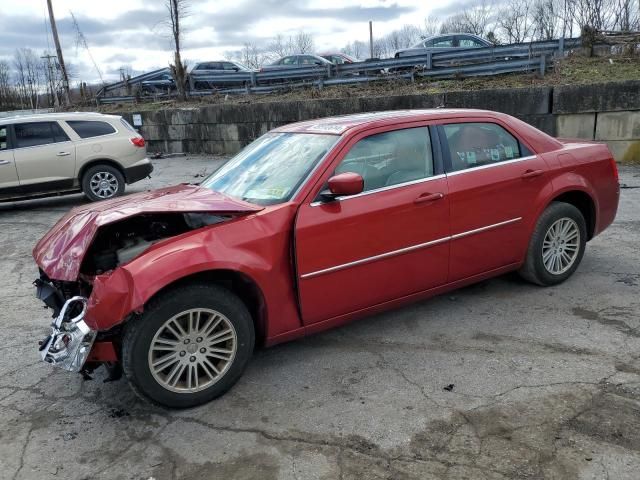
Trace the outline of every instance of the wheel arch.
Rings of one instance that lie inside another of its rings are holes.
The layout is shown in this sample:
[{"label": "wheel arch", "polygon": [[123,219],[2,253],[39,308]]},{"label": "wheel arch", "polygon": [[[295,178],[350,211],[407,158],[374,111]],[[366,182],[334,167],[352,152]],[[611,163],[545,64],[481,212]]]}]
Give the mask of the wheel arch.
[{"label": "wheel arch", "polygon": [[577,189],[569,189],[560,193],[557,193],[548,203],[545,207],[545,209],[553,202],[561,202],[570,204],[578,208],[585,219],[587,230],[587,241],[592,239],[595,231],[597,216],[596,204],[594,199],[589,193],[584,190],[575,188]]},{"label": "wheel arch", "polygon": [[226,269],[215,269],[196,272],[180,278],[164,286],[145,301],[145,305],[154,299],[177,287],[187,285],[191,283],[203,283],[216,284],[225,287],[238,296],[247,308],[252,318],[254,326],[256,338],[256,344],[264,344],[267,334],[267,313],[265,297],[261,289],[255,280],[243,273],[236,270]]},{"label": "wheel arch", "polygon": [[108,165],[117,169],[122,175],[126,182],[126,175],[123,166],[116,161],[112,159],[108,158],[97,158],[99,159],[94,159],[82,165],[78,172],[77,181],[82,185],[83,176],[88,169],[95,166],[100,165]]}]

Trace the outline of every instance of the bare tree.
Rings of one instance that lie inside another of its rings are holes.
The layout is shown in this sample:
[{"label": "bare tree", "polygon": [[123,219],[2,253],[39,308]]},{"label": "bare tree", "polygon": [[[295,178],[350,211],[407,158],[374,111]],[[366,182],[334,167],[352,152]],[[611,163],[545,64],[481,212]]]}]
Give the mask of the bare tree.
[{"label": "bare tree", "polygon": [[613,17],[612,21],[614,29],[624,32],[629,32],[635,30],[640,29],[640,3],[634,0],[613,0]]},{"label": "bare tree", "polygon": [[562,19],[562,13],[560,9],[561,3],[556,0],[536,0],[532,7],[531,15],[532,19],[532,38],[539,40],[552,40],[558,36],[558,21]]},{"label": "bare tree", "polygon": [[423,35],[427,36],[434,35],[438,32],[441,24],[440,20],[436,17],[432,16],[429,16],[424,19]]},{"label": "bare tree", "polygon": [[530,37],[532,29],[532,21],[530,15],[530,3],[526,0],[508,0],[508,2],[502,7],[498,13],[497,25],[504,34],[508,43],[521,43]]},{"label": "bare tree", "polygon": [[453,33],[474,33],[462,13],[459,13],[454,15],[447,17],[442,23],[440,27],[440,34]]},{"label": "bare tree", "polygon": [[359,41],[353,41],[342,48],[342,52],[359,59],[367,55],[367,46],[365,42]]},{"label": "bare tree", "polygon": [[16,50],[14,57],[14,66],[16,70],[16,81],[21,98],[21,100],[33,109],[37,107],[38,95],[41,89],[42,77],[42,65],[39,59],[30,48],[21,48]]},{"label": "bare tree", "polygon": [[585,27],[590,27],[599,30],[607,30],[611,28],[613,23],[612,21],[614,17],[613,12],[613,5],[615,0],[573,0],[571,7],[574,22],[578,25],[581,30]]},{"label": "bare tree", "polygon": [[171,31],[171,37],[174,48],[174,55],[173,64],[170,65],[176,84],[179,100],[186,100],[186,65],[181,58],[181,43],[183,35],[182,21],[189,13],[188,3],[187,0],[165,0],[165,6],[169,14],[169,18],[167,24]]},{"label": "bare tree", "polygon": [[292,37],[285,38],[282,34],[278,34],[267,46],[267,52],[274,57],[274,59],[283,57],[294,53],[295,48]]},{"label": "bare tree", "polygon": [[466,31],[478,35],[483,36],[487,34],[492,21],[493,11],[492,4],[488,3],[484,0],[480,4],[472,8],[470,8],[462,12],[462,17],[467,26]]},{"label": "bare tree", "polygon": [[314,53],[314,40],[312,35],[303,31],[299,31],[293,40],[294,50],[295,48],[295,53],[306,54]]},{"label": "bare tree", "polygon": [[260,51],[256,44],[251,42],[245,42],[241,51],[241,63],[251,68],[256,69],[260,68],[263,64],[266,58],[264,54]]},{"label": "bare tree", "polygon": [[0,110],[9,110],[17,107],[19,103],[15,90],[11,84],[11,66],[6,60],[0,60]]}]

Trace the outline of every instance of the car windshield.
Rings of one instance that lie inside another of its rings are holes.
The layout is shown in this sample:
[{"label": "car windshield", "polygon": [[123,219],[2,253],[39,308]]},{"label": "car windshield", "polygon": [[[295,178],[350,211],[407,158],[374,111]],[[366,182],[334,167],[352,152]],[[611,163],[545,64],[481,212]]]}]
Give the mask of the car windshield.
[{"label": "car windshield", "polygon": [[261,205],[270,205],[289,201],[310,172],[327,153],[340,137],[335,135],[300,133],[268,133],[254,141],[203,182],[203,186],[235,198]]}]

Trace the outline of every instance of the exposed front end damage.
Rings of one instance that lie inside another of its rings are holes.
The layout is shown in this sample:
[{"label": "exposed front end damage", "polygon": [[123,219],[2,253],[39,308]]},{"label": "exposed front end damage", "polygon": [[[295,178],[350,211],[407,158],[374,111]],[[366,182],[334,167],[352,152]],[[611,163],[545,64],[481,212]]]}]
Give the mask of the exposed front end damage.
[{"label": "exposed front end damage", "polygon": [[[33,253],[40,269],[40,277],[34,283],[37,289],[37,296],[53,313],[50,331],[39,347],[40,358],[47,363],[69,371],[80,372],[85,376],[102,363],[111,366],[118,360],[123,321],[137,312],[125,311],[132,302],[130,297],[135,291],[133,278],[123,267],[165,241],[209,228],[239,216],[262,208],[228,199],[212,192],[194,186],[180,186],[161,195],[157,192],[148,193],[155,211],[149,211],[149,201],[143,194],[137,209],[134,202],[123,203],[123,199],[110,203],[101,201],[95,210],[75,209],[68,214],[39,242]],[[206,199],[211,210],[205,212]],[[110,371],[110,378],[118,375]],[[107,286],[108,294],[102,294]]]}]

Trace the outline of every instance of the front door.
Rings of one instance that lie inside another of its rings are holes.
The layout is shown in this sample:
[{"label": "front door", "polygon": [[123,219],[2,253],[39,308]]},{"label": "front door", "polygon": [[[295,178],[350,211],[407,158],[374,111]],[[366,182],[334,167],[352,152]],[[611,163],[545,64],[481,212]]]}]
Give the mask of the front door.
[{"label": "front door", "polygon": [[296,224],[295,242],[299,288],[303,321],[307,325],[337,317],[446,283],[448,275],[448,259],[449,211],[446,180],[434,166],[429,130],[426,126],[385,131],[379,129],[354,139],[332,173],[354,172],[363,176],[365,185],[363,193],[326,202],[316,200],[300,206]]},{"label": "front door", "polygon": [[72,188],[75,182],[75,146],[57,122],[53,121],[18,123],[14,124],[14,153],[15,163],[20,181],[21,190],[25,193],[31,191],[62,190]]},{"label": "front door", "polygon": [[450,280],[455,281],[515,263],[522,259],[528,243],[528,229],[533,211],[531,207],[549,182],[546,178],[547,168],[544,160],[535,155],[503,126],[496,123],[482,122],[449,123],[440,127],[443,150],[448,152],[449,160],[446,164],[451,212]]}]

